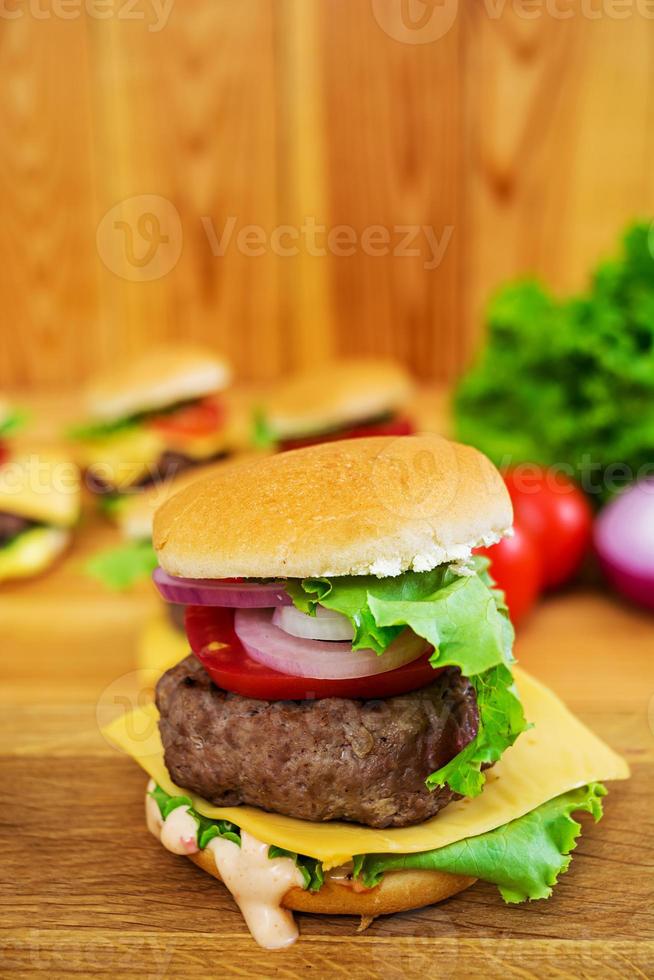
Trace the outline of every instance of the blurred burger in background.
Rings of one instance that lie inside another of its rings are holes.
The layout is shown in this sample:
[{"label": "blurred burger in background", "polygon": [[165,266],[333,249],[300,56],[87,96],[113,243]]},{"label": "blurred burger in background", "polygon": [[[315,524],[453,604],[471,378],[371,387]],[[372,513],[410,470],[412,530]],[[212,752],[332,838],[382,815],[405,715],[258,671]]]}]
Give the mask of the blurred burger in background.
[{"label": "blurred burger in background", "polygon": [[50,450],[13,452],[0,467],[0,583],[10,580],[28,578],[47,570],[68,547],[72,539],[72,531],[79,518],[80,508],[80,489],[79,470],[71,460]]},{"label": "blurred burger in background", "polygon": [[376,436],[409,435],[415,429],[405,409],[413,390],[412,380],[402,366],[390,360],[360,358],[335,361],[316,368],[292,375],[276,386],[257,413],[255,442],[259,445],[276,445],[281,451],[298,448],[336,439]]},{"label": "blurred burger in background", "polygon": [[158,346],[95,380],[85,394],[87,421],[70,429],[68,434],[76,443],[79,461],[85,471],[87,487],[100,498],[102,510],[116,518],[126,496],[141,491],[182,471],[224,457],[245,442],[247,426],[226,399],[225,391],[231,380],[231,368],[223,358],[201,347],[175,344]]}]

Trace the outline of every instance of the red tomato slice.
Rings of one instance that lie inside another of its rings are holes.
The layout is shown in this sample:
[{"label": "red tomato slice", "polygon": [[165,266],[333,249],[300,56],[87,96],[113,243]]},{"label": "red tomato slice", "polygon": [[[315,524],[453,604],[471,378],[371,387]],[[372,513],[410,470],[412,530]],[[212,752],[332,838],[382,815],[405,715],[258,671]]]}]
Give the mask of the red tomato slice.
[{"label": "red tomato slice", "polygon": [[225,416],[225,408],[223,404],[214,398],[207,398],[195,403],[181,408],[174,412],[152,418],[149,424],[164,435],[179,437],[199,437],[212,434],[223,425]]},{"label": "red tomato slice", "polygon": [[540,549],[543,566],[543,583],[546,589],[558,588],[572,578],[579,569],[590,546],[592,533],[592,511],[587,498],[577,484],[554,468],[549,469],[530,464],[523,464],[503,474],[514,508],[515,524],[527,531]]},{"label": "red tomato slice", "polygon": [[411,663],[391,671],[367,677],[347,679],[316,679],[297,677],[272,670],[256,661],[247,654],[234,631],[233,622],[233,610],[215,607],[188,606],[186,610],[185,623],[190,646],[216,685],[224,690],[247,697],[268,700],[299,700],[332,697],[359,698],[383,698],[409,692],[429,685],[442,670],[433,668],[429,663],[430,651]]},{"label": "red tomato slice", "polygon": [[513,536],[504,538],[493,546],[475,549],[475,553],[487,556],[491,561],[489,572],[499,588],[504,591],[507,604],[512,622],[516,625],[528,614],[540,594],[542,583],[542,562],[540,550],[530,535],[519,525],[515,525]]},{"label": "red tomato slice", "polygon": [[0,440],[0,464],[4,463],[9,457],[9,449],[7,445]]},{"label": "red tomato slice", "polygon": [[344,439],[375,436],[393,436],[410,435],[414,433],[415,429],[410,419],[403,416],[396,416],[385,422],[365,424],[325,435],[285,440],[280,443],[280,451],[302,448],[327,442]]}]

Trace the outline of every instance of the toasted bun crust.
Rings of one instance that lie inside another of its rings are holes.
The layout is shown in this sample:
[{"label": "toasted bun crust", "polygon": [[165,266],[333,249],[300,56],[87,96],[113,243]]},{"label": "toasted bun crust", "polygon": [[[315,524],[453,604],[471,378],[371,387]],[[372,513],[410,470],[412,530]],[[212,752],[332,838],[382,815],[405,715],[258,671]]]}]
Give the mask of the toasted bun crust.
[{"label": "toasted bun crust", "polygon": [[185,470],[173,478],[152,485],[140,493],[127,496],[118,514],[118,526],[126,539],[137,540],[151,537],[154,514],[173,495],[200,480],[229,470],[243,462],[257,457],[256,453],[245,453],[241,455]]},{"label": "toasted bun crust", "polygon": [[311,371],[299,373],[280,383],[270,395],[263,406],[268,424],[278,438],[302,437],[339,428],[395,411],[406,403],[412,389],[410,377],[402,367],[394,362],[374,359],[352,359],[334,362]]},{"label": "toasted bun crust", "polygon": [[[310,892],[294,886],[284,897],[281,904],[290,910],[320,914],[338,914],[367,916],[379,916],[419,908],[439,902],[463,890],[473,884],[477,879],[435,871],[394,871],[386,874],[380,885],[370,891],[356,892],[350,887],[344,886],[328,879],[318,892]],[[216,878],[221,880],[211,853],[206,849],[189,856],[194,863]]]},{"label": "toasted bun crust", "polygon": [[197,482],[168,500],[155,515],[153,541],[161,565],[171,574],[190,578],[335,576],[353,574],[396,575],[406,570],[426,571],[444,562],[467,558],[475,546],[494,543],[509,529],[513,518],[510,499],[501,476],[488,459],[473,448],[453,443],[434,435],[383,437],[332,442],[247,463]]},{"label": "toasted bun crust", "polygon": [[231,369],[225,360],[211,351],[198,346],[171,344],[152,348],[98,378],[87,390],[86,402],[89,416],[99,421],[113,421],[138,413],[166,407],[175,403],[204,396],[222,390],[230,381]]},{"label": "toasted bun crust", "polygon": [[0,468],[0,512],[10,513],[32,520],[63,527],[69,527],[76,523],[79,515],[81,499],[79,469],[70,459],[46,449],[36,449],[14,454]]}]

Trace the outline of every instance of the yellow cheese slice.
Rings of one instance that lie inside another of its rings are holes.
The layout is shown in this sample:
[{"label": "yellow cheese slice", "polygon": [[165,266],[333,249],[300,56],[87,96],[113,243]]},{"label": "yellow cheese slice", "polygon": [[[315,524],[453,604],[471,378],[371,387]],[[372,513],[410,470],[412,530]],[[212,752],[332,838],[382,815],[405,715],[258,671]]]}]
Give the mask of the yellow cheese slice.
[{"label": "yellow cheese slice", "polygon": [[229,820],[264,842],[321,860],[326,870],[350,860],[357,853],[412,853],[442,847],[465,838],[482,834],[521,816],[556,796],[595,781],[628,778],[628,764],[574,717],[554,693],[523,671],[516,669],[515,674],[527,717],[535,726],[523,734],[489,773],[481,796],[451,804],[440,814],[416,826],[383,830],[339,822],[315,823],[264,812],[254,807],[217,807],[177,786],[171,780],[165,767],[157,723],[158,713],[154,705],[121,716],[103,730],[110,741],[130,754],[168,794],[192,796],[194,808],[208,817]]}]

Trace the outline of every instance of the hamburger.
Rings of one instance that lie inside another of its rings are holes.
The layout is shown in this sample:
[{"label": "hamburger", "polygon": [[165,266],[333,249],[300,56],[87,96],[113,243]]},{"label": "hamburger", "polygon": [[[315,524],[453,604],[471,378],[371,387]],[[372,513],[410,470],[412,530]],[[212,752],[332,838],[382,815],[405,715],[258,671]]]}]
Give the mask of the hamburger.
[{"label": "hamburger", "polygon": [[297,373],[278,384],[260,408],[255,419],[255,442],[260,445],[274,445],[281,450],[295,449],[330,440],[386,435],[403,435],[413,433],[413,425],[406,412],[406,404],[412,392],[412,383],[407,371],[391,360],[360,358],[335,361],[317,368]]},{"label": "hamburger", "polygon": [[0,582],[34,576],[48,569],[70,544],[74,526],[78,521],[80,509],[80,484],[78,468],[72,461],[50,450],[26,451],[11,453],[0,466]]},{"label": "hamburger", "polygon": [[243,441],[241,420],[228,404],[224,392],[231,378],[231,370],[224,359],[200,347],[170,344],[153,349],[97,379],[86,392],[85,405],[88,418],[84,424],[72,427],[67,434],[76,442],[79,460],[86,472],[86,484],[98,497],[105,511],[115,517],[127,496],[190,468],[225,456]]},{"label": "hamburger", "polygon": [[512,526],[511,503],[499,473],[482,453],[431,435],[339,441],[273,456],[200,481],[169,499],[155,516],[153,541],[160,564],[153,577],[164,599],[186,605],[186,629],[191,653],[158,680],[155,703],[114,720],[106,730],[108,739],[131,754],[150,776],[146,796],[147,826],[168,851],[185,856],[228,886],[256,940],[268,949],[286,946],[298,936],[292,911],[374,917],[439,902],[482,879],[496,884],[506,903],[547,898],[567,864],[581,828],[571,814],[586,810],[599,820],[605,780],[627,778],[627,764],[574,717],[553,693],[513,664],[513,633],[504,601],[473,548],[497,542]]}]

